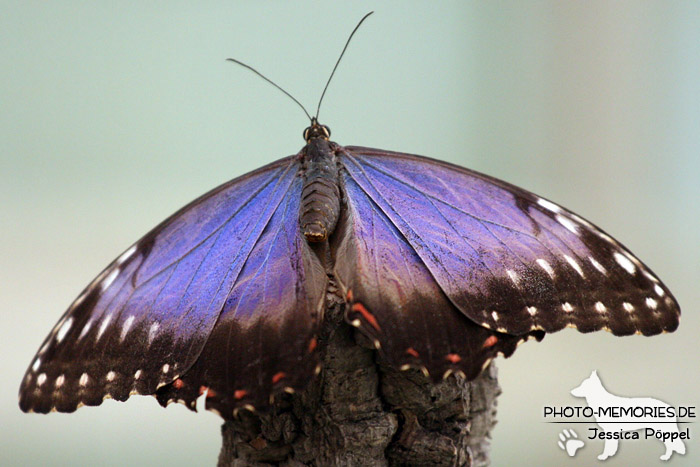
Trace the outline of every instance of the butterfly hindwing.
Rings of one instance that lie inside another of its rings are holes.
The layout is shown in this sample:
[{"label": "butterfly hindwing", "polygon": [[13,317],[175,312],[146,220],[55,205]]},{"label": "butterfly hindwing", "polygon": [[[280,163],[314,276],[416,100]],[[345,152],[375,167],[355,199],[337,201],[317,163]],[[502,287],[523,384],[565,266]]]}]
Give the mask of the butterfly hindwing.
[{"label": "butterfly hindwing", "polygon": [[54,409],[69,412],[81,405],[98,405],[106,396],[124,401],[131,393],[154,394],[157,388],[174,381],[193,365],[219,318],[222,309],[230,305],[230,293],[236,283],[246,280],[243,269],[267,227],[282,205],[286,209],[291,199],[299,197],[298,178],[299,162],[293,158],[286,158],[221,186],[191,203],[163,222],[111,264],[90,284],[70,307],[44,342],[25,375],[20,390],[20,407],[26,411],[47,412]]},{"label": "butterfly hindwing", "polygon": [[477,324],[502,333],[521,335],[534,331],[553,332],[570,325],[584,332],[607,329],[618,335],[638,333],[651,335],[676,329],[679,318],[678,305],[667,289],[652,272],[623,246],[595,226],[571,212],[520,188],[463,168],[422,157],[357,147],[347,147],[341,161],[349,175],[387,217],[420,258],[451,303]]},{"label": "butterfly hindwing", "polygon": [[433,378],[439,378],[449,372],[462,372],[470,379],[476,377],[486,363],[499,353],[510,355],[519,341],[528,337],[501,334],[478,325],[457,310],[440,288],[420,258],[391,221],[348,173],[342,173],[342,180],[346,202],[345,216],[338,226],[332,245],[336,259],[334,274],[346,296],[348,321],[373,340],[389,363],[397,368],[417,367],[427,370]]}]

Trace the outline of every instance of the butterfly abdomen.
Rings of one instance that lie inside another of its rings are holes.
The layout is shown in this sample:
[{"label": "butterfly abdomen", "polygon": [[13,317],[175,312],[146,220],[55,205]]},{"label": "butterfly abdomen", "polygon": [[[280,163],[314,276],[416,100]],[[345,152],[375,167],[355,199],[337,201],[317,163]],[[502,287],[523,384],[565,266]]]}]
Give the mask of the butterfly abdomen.
[{"label": "butterfly abdomen", "polygon": [[338,181],[338,169],[335,155],[331,147],[332,143],[324,139],[312,139],[306,147],[303,158],[304,168],[304,182],[299,216],[301,229],[308,242],[318,242],[326,240],[334,230],[338,221],[340,206],[340,195]]}]

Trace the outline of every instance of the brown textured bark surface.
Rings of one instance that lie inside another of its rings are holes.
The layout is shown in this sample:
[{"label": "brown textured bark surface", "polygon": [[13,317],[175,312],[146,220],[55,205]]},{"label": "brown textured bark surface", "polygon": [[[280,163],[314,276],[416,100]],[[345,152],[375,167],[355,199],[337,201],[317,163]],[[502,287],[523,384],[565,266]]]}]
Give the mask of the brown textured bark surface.
[{"label": "brown textured bark surface", "polygon": [[467,382],[453,376],[435,384],[418,370],[401,371],[383,365],[373,348],[343,320],[343,305],[335,298],[326,312],[323,332],[319,339],[321,347],[321,372],[303,393],[279,396],[270,412],[257,414],[242,410],[235,421],[227,422],[222,426],[223,444],[219,458],[219,466],[253,466],[408,465],[483,466],[489,463],[489,434],[495,422],[496,399],[500,391],[493,363],[475,380]]}]

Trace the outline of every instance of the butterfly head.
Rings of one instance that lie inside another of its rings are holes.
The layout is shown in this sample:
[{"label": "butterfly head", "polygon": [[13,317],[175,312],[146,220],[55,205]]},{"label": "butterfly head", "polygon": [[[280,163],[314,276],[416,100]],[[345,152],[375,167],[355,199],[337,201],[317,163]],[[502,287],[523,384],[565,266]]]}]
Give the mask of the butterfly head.
[{"label": "butterfly head", "polygon": [[304,130],[303,134],[304,140],[308,143],[313,139],[321,138],[327,140],[330,138],[331,133],[330,128],[325,125],[320,124],[314,116],[311,120],[311,125]]}]

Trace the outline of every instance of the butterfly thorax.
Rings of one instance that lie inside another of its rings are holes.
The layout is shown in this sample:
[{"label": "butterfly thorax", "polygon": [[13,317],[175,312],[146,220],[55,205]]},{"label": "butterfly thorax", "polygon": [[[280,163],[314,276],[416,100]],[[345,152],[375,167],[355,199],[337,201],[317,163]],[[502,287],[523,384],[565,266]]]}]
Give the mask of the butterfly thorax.
[{"label": "butterfly thorax", "polygon": [[334,230],[338,221],[340,206],[340,196],[338,180],[338,168],[334,148],[335,144],[322,137],[310,138],[301,154],[304,180],[299,216],[301,229],[308,242],[320,242],[326,240]]}]

